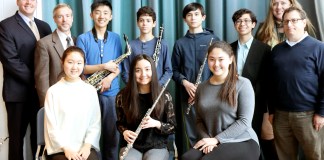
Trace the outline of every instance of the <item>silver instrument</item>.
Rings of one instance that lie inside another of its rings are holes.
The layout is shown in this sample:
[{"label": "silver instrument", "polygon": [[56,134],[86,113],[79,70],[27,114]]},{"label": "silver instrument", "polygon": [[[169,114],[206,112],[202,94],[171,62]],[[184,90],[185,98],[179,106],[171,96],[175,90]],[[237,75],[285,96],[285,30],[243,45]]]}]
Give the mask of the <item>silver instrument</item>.
[{"label": "silver instrument", "polygon": [[156,65],[156,68],[158,64],[160,51],[162,38],[164,29],[163,24],[160,28],[159,36],[156,44],[154,54],[153,52],[153,57],[152,57]]},{"label": "silver instrument", "polygon": [[[201,82],[201,78],[205,64],[206,64],[208,53],[208,49],[207,52],[205,55],[205,57],[203,63],[200,67],[195,83],[196,88]],[[190,114],[189,113],[191,109],[193,104],[195,103],[193,102],[194,103],[190,103],[186,111],[186,114]],[[209,46],[211,46],[213,39],[212,37],[209,44]]]},{"label": "silver instrument", "polygon": [[[111,72],[107,70],[101,70],[94,73],[89,77],[85,80],[85,82],[90,84],[95,87],[98,92],[101,89],[102,85],[100,83],[102,80],[103,79],[108,76]],[[113,61],[118,65],[119,64],[127,57],[131,54],[131,48],[128,42],[128,38],[124,33],[124,39],[126,43],[127,48],[127,52],[123,54]]]},{"label": "silver instrument", "polygon": [[[170,82],[171,78],[170,78],[165,84],[162,89],[156,100],[154,102],[151,108],[148,109],[142,120],[140,124],[137,128],[135,132],[137,135],[138,136],[142,129],[141,124],[142,124],[145,117],[150,116],[150,115],[154,109],[162,95],[163,95],[164,92],[167,87],[168,83]],[[131,148],[133,147],[133,143],[128,143],[125,149],[120,157],[120,160],[124,160],[124,159],[128,153]],[[138,137],[136,137],[134,141],[134,143],[137,138]]]}]

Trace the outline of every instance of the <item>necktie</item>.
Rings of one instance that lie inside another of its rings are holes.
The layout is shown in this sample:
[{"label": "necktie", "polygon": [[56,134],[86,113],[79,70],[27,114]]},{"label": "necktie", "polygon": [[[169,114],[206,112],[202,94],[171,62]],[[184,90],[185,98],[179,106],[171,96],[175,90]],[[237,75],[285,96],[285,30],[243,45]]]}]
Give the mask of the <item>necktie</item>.
[{"label": "necktie", "polygon": [[71,43],[71,38],[69,37],[66,38],[67,44],[67,48],[73,45]]},{"label": "necktie", "polygon": [[40,36],[36,25],[34,21],[29,21],[29,26],[37,40],[37,42],[40,38]]}]

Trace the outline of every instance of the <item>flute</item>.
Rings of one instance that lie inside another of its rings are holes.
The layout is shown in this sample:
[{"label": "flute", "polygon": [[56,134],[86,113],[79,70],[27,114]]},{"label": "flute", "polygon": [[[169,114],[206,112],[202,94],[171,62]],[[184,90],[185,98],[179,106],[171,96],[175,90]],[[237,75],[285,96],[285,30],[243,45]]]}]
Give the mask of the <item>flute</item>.
[{"label": "flute", "polygon": [[[197,87],[201,82],[201,78],[203,71],[205,65],[208,57],[207,58],[208,54],[208,50],[207,53],[206,52],[204,60],[202,64],[203,65],[201,65],[197,76],[196,81],[194,85]],[[193,104],[195,103],[193,102],[189,104],[187,109],[186,110],[186,114],[188,115],[191,109]],[[212,37],[209,44],[209,46],[211,46],[213,39]]]},{"label": "flute", "polygon": [[145,117],[150,116],[150,115],[154,109],[162,95],[163,95],[164,92],[167,87],[168,83],[170,82],[171,78],[165,83],[165,84],[162,89],[160,93],[157,98],[153,104],[151,108],[149,108],[141,121],[141,122],[137,128],[135,132],[138,135],[135,138],[134,142],[132,143],[128,143],[125,149],[122,154],[122,156],[120,156],[120,160],[124,160],[124,159],[128,153],[131,148],[133,147],[133,143],[134,143],[137,137],[141,131],[142,129],[141,125],[143,122]]}]

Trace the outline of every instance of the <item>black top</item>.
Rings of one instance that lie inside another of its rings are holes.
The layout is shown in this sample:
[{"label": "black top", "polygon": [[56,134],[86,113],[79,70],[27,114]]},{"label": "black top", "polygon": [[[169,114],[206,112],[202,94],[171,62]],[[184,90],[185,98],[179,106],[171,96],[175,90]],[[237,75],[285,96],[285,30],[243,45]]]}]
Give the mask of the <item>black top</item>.
[{"label": "black top", "polygon": [[[163,115],[160,120],[162,125],[160,129],[154,128],[142,129],[134,143],[133,147],[141,152],[145,152],[149,150],[154,148],[158,149],[167,147],[167,139],[169,134],[173,134],[175,131],[176,122],[175,118],[175,114],[173,106],[171,94],[165,91],[164,96],[165,96],[164,111]],[[144,116],[149,108],[152,107],[153,102],[152,98],[151,93],[145,94],[140,94],[140,117],[142,117],[134,122],[127,122],[126,115],[129,111],[123,104],[122,99],[122,95],[123,91],[118,93],[116,98],[117,116],[117,128],[121,134],[126,130],[131,130],[135,132],[141,121]],[[121,146],[126,146],[127,142],[123,139],[121,142]]]}]

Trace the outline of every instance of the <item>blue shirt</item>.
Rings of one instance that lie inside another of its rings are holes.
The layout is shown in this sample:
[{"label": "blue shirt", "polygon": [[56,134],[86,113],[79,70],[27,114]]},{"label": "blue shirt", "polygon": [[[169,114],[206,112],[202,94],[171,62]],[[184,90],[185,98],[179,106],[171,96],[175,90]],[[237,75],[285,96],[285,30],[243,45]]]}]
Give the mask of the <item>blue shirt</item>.
[{"label": "blue shirt", "polygon": [[[117,59],[122,53],[122,50],[121,43],[119,35],[113,32],[108,31],[108,36],[106,42],[99,38],[97,42],[96,41],[91,31],[89,31],[85,33],[80,35],[77,39],[76,46],[80,47],[85,53],[86,61],[86,65],[93,65],[102,64],[108,62],[108,61]],[[112,81],[111,86],[111,88],[104,92],[100,94],[102,94],[106,96],[116,96],[120,89],[120,87],[118,77],[117,77]],[[89,76],[91,75],[86,75]]]},{"label": "blue shirt", "polygon": [[[155,50],[156,44],[158,39],[156,37],[151,40],[146,42],[143,42],[138,38],[134,40],[130,41],[130,44],[132,52],[130,56],[126,58],[123,62],[123,69],[122,78],[125,83],[127,83],[129,78],[129,71],[132,60],[138,55],[141,54],[145,54],[153,58],[153,55]],[[169,52],[168,49],[167,43],[163,40],[161,42],[161,46],[159,54],[159,59],[157,69],[157,73],[158,79],[160,84],[163,85],[167,82],[168,79],[172,77],[172,70],[171,57]]]},{"label": "blue shirt", "polygon": [[250,40],[249,40],[244,44],[240,44],[242,43],[238,40],[237,58],[237,71],[239,75],[242,75],[243,70],[244,66],[245,63],[248,55],[249,50],[251,47],[251,45],[253,41],[253,37],[251,37]]}]

